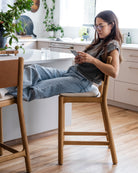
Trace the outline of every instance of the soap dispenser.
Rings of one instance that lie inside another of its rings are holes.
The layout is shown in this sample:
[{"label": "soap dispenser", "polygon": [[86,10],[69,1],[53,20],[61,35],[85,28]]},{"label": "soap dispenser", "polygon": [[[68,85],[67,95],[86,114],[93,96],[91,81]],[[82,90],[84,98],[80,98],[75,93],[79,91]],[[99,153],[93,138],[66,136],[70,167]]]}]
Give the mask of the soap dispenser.
[{"label": "soap dispenser", "polygon": [[131,39],[130,32],[128,32],[128,34],[126,38],[126,42],[127,44],[131,44]]}]

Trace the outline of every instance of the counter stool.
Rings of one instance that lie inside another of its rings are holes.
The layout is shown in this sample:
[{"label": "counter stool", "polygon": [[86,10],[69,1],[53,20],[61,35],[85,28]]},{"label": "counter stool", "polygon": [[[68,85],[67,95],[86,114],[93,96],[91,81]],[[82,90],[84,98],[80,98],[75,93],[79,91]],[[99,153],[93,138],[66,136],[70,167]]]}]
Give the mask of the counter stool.
[{"label": "counter stool", "polygon": [[[25,159],[26,167],[26,171],[30,173],[31,171],[30,157],[29,154],[28,144],[26,132],[24,116],[23,109],[22,97],[23,83],[23,76],[24,62],[23,58],[20,57],[19,59],[7,60],[0,60],[0,88],[15,87],[17,87],[17,98],[15,98],[11,96],[6,95],[5,97],[0,99],[0,163],[6,161],[11,160],[17,158],[24,157]],[[22,151],[19,151],[11,147],[4,144],[3,140],[2,113],[2,107],[4,107],[12,104],[16,104],[17,105],[19,120],[21,133],[22,139],[22,144],[23,148]],[[3,149],[7,150],[13,154],[5,155],[3,153]]]},{"label": "counter stool", "polygon": [[[108,86],[109,76],[105,75],[104,77],[104,81],[103,81],[101,86],[100,84],[99,90],[101,94],[100,97],[92,97],[90,92],[88,93],[66,93],[60,94],[59,99],[59,114],[58,133],[58,164],[61,165],[63,164],[63,146],[66,145],[105,145],[109,146],[111,153],[113,164],[117,164],[117,159],[114,142],[112,132],[111,125],[109,117],[108,109],[107,104],[107,96]],[[105,130],[105,132],[79,132],[65,131],[65,103],[84,103],[90,103],[95,102],[100,103],[103,119]],[[91,136],[89,135],[96,136],[106,136],[107,141],[66,141],[63,137],[67,135],[68,136]],[[108,56],[107,61],[108,64],[111,64],[112,57]]]}]

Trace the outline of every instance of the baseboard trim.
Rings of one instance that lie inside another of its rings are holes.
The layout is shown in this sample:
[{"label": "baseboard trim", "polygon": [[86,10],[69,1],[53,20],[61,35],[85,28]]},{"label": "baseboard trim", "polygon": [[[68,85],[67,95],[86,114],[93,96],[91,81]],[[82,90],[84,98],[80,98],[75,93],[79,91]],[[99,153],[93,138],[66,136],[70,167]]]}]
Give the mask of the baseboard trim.
[{"label": "baseboard trim", "polygon": [[[56,130],[52,130],[40,133],[28,136],[27,135],[28,141],[28,143],[34,140],[40,139],[41,138],[50,136],[54,135],[58,133],[58,129],[54,129]],[[17,145],[21,144],[22,142],[21,138],[17,138],[19,139],[9,140],[11,141],[6,141],[5,144],[10,146]]]},{"label": "baseboard trim", "polygon": [[111,100],[108,99],[108,104],[111,105],[119,107],[125,109],[138,112],[138,107],[136,106],[131,105],[124,103],[119,102]]}]

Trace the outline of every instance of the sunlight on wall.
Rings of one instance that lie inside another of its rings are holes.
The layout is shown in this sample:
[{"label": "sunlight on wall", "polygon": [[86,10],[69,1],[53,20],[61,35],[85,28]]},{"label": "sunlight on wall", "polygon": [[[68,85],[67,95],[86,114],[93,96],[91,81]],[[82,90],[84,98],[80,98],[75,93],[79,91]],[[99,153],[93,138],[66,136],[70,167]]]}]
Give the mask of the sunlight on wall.
[{"label": "sunlight on wall", "polygon": [[117,15],[119,22],[119,27],[122,28],[138,28],[137,15],[138,17],[138,0],[133,0],[129,1],[123,0],[96,0],[96,14],[100,12],[100,11],[107,10],[111,10]]},{"label": "sunlight on wall", "polygon": [[88,24],[92,24],[94,19],[95,9],[95,0],[60,0],[60,25],[63,26],[71,26],[75,27],[82,26],[82,25],[87,23]]}]

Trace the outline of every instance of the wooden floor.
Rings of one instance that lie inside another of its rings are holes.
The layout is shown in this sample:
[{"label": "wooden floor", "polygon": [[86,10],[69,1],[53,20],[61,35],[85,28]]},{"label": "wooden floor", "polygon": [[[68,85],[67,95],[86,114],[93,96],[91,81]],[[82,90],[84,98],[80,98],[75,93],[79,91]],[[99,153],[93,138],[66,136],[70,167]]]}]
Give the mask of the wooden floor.
[{"label": "wooden floor", "polygon": [[[111,156],[109,150],[106,146],[64,146],[64,165],[60,166],[58,165],[57,156],[57,133],[50,136],[41,138],[36,140],[29,141],[32,169],[32,173],[138,173],[138,112],[135,112],[111,106],[109,106],[109,110],[111,119],[114,138],[116,146],[117,153],[118,159],[118,165],[112,165]],[[99,129],[101,131],[103,128],[99,105],[95,104],[74,104],[73,109],[72,126],[74,130],[86,130],[88,131],[93,130],[95,131]],[[22,158],[0,164],[0,173],[25,173],[24,161]],[[20,144],[16,147],[20,148]],[[89,137],[90,139],[94,137]]]}]

